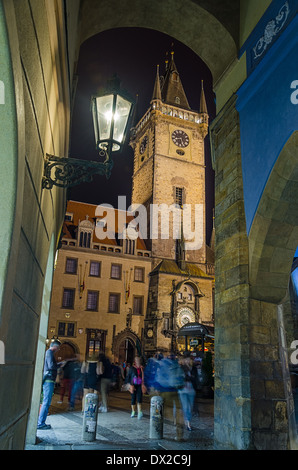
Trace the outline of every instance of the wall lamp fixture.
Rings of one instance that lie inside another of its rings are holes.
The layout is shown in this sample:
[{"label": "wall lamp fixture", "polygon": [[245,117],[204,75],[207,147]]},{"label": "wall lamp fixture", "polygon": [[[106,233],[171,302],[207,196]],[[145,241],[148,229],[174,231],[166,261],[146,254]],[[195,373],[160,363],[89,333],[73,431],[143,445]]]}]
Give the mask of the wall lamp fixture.
[{"label": "wall lamp fixture", "polygon": [[44,174],[42,184],[43,189],[51,189],[54,185],[62,188],[66,188],[77,185],[84,182],[90,182],[95,174],[104,175],[109,179],[114,163],[111,157],[113,152],[119,152],[121,149],[125,140],[129,121],[132,115],[133,103],[132,99],[122,90],[120,90],[120,79],[115,75],[108,83],[105,91],[101,94],[96,95],[91,97],[91,106],[96,144],[99,155],[101,161],[91,161],[73,158],[58,157],[53,155],[47,154],[44,162]]}]

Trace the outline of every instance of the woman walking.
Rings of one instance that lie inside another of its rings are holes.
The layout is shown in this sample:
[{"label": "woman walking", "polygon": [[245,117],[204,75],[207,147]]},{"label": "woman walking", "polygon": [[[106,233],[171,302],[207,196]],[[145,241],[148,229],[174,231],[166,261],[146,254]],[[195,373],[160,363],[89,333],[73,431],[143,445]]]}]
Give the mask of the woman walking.
[{"label": "woman walking", "polygon": [[137,412],[138,410],[137,416],[139,420],[143,417],[142,406],[142,401],[143,395],[146,391],[146,388],[144,384],[144,369],[142,365],[141,366],[141,361],[140,357],[136,357],[132,367],[130,368],[128,376],[127,381],[130,385],[131,401],[131,410],[132,408],[131,416],[132,418],[136,416],[136,404],[137,406]]}]

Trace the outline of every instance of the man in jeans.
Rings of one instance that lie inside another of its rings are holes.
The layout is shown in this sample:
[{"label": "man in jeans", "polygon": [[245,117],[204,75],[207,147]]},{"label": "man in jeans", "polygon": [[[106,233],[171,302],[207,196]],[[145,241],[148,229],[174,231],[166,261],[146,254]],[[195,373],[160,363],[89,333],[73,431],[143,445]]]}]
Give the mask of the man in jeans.
[{"label": "man in jeans", "polygon": [[54,340],[51,344],[49,349],[46,352],[45,357],[43,381],[43,402],[40,411],[38,421],[37,429],[40,430],[50,429],[52,427],[45,423],[51,403],[57,374],[58,365],[55,359],[54,354],[60,347],[60,341]]}]

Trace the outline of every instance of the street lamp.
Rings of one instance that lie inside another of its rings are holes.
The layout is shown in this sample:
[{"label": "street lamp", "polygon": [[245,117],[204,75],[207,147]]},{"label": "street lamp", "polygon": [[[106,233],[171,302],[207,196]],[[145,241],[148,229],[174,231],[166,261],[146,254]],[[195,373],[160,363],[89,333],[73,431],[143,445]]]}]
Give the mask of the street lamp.
[{"label": "street lamp", "polygon": [[109,80],[105,91],[101,94],[96,95],[91,97],[91,107],[96,145],[101,161],[97,162],[71,158],[59,157],[47,154],[45,159],[44,168],[44,173],[42,185],[43,189],[51,189],[54,185],[63,188],[70,187],[85,182],[90,182],[95,174],[105,175],[109,179],[114,162],[111,157],[113,152],[119,152],[122,148],[125,139],[129,121],[132,114],[133,105],[133,101],[124,91],[120,89],[120,81],[116,75],[113,79]]}]

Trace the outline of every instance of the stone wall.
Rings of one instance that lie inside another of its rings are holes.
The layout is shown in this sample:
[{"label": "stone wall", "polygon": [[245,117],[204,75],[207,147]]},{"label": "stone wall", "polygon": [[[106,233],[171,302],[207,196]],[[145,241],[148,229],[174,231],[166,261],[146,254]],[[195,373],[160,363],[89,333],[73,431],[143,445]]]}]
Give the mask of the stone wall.
[{"label": "stone wall", "polygon": [[[46,0],[3,0],[3,4],[7,31],[6,47],[11,56],[13,79],[12,86],[15,102],[16,124],[13,140],[16,144],[14,149],[17,166],[13,190],[15,206],[11,208],[13,236],[8,240],[10,244],[8,249],[9,261],[5,278],[4,291],[0,317],[0,337],[5,344],[5,363],[0,370],[0,382],[5,385],[0,388],[0,449],[23,449],[31,401],[35,367],[42,369],[46,331],[40,331],[40,318],[49,296],[48,292],[51,287],[51,280],[45,285],[46,273],[54,263],[55,251],[65,209],[65,192],[60,190],[42,190],[42,181],[45,153],[50,153],[63,156],[68,154],[68,144],[70,116],[70,87],[65,49],[61,4],[55,9],[54,3]],[[8,114],[6,118],[7,122],[12,122],[13,116]],[[37,386],[40,397],[41,374]],[[4,192],[1,186],[1,201]],[[40,338],[43,348],[38,344]],[[35,407],[39,403],[35,398]],[[52,249],[49,257],[50,245]]]}]

